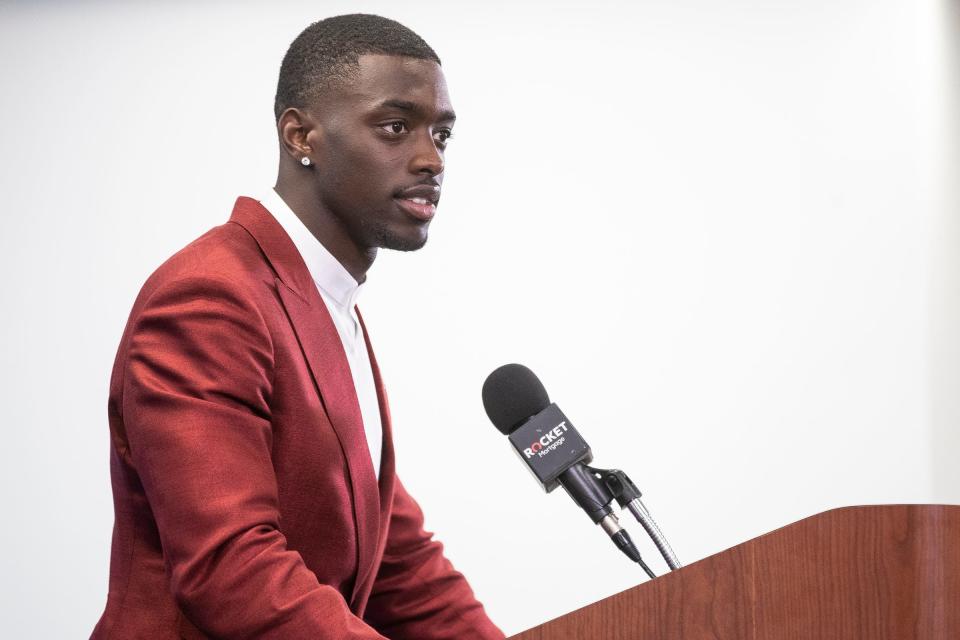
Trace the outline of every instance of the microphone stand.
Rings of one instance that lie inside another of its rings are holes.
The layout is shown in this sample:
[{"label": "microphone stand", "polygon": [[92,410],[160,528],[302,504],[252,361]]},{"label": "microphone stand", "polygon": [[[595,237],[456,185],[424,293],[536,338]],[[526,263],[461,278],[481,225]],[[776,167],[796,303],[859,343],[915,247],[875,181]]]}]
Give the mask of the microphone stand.
[{"label": "microphone stand", "polygon": [[603,482],[621,507],[629,510],[642,526],[650,537],[671,570],[676,570],[682,567],[671,547],[658,526],[641,500],[641,492],[630,479],[625,472],[617,469],[600,469],[589,467],[588,470],[599,480]]}]

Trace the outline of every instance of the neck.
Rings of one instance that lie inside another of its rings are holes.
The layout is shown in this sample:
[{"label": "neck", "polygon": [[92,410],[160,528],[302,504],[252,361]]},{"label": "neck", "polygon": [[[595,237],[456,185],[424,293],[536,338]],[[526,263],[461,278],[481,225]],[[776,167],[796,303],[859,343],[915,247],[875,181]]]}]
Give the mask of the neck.
[{"label": "neck", "polygon": [[366,273],[375,260],[377,253],[377,248],[362,248],[353,241],[342,222],[335,216],[302,184],[294,184],[281,174],[274,188],[277,192],[311,233],[338,261],[359,284],[366,280]]}]

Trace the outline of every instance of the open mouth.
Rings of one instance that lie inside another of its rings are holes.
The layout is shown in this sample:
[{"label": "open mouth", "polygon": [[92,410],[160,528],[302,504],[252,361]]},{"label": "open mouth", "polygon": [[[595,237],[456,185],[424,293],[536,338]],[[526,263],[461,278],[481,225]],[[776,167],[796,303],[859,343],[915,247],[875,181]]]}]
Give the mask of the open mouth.
[{"label": "open mouth", "polygon": [[429,221],[435,216],[436,210],[436,204],[426,198],[418,197],[407,197],[405,198],[395,198],[401,208],[409,215],[420,221]]}]

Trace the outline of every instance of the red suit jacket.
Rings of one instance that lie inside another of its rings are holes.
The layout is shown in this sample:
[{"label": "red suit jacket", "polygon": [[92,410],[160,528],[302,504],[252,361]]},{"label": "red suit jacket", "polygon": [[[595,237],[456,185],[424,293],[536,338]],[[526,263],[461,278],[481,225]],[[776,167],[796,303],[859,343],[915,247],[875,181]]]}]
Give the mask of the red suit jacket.
[{"label": "red suit jacket", "polygon": [[463,578],[442,555],[442,546],[423,530],[422,512],[395,475],[390,417],[377,364],[370,350],[384,432],[379,484],[374,473],[350,371],[339,336],[303,260],[281,226],[256,200],[240,197],[229,222],[211,230],[166,261],[144,284],[131,313],[114,363],[108,407],[111,437],[111,471],[115,510],[108,600],[92,638],[227,638],[328,639],[353,638],[502,638]]}]

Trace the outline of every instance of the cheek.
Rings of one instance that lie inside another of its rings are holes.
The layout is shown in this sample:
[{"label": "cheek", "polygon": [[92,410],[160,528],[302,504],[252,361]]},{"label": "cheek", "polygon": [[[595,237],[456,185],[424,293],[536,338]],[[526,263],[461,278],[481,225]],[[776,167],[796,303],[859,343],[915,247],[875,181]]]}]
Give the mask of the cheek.
[{"label": "cheek", "polygon": [[340,153],[329,159],[330,174],[337,189],[341,191],[350,191],[357,200],[365,201],[391,194],[396,189],[406,184],[397,182],[397,177],[402,168],[402,159],[399,153],[394,151],[365,147],[348,147],[341,149]]}]

